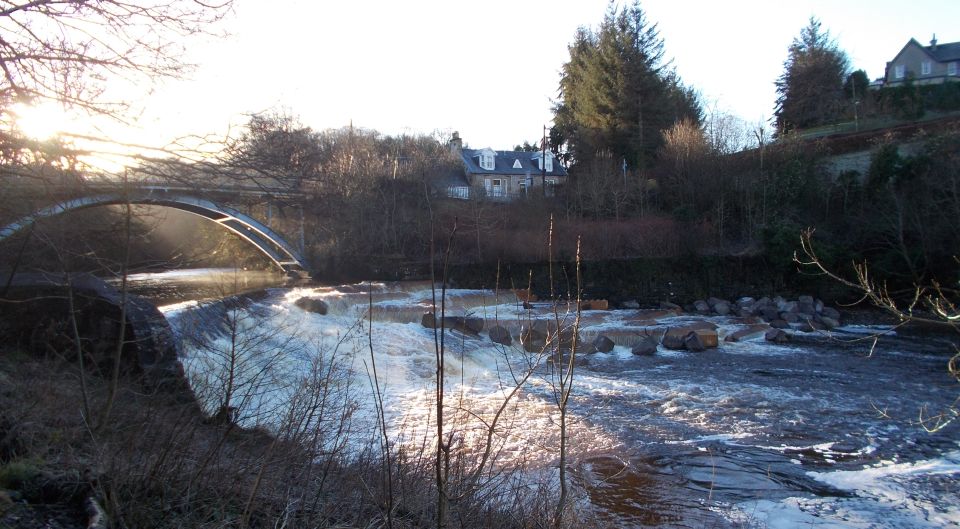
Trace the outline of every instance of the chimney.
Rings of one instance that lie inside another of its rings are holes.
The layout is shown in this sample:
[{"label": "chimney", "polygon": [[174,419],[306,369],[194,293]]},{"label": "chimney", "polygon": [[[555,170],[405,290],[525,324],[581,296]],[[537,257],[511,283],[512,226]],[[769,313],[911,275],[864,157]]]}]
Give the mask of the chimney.
[{"label": "chimney", "polygon": [[456,130],[452,135],[452,137],[448,143],[448,147],[451,153],[459,155],[462,150],[462,140],[459,135],[459,134]]},{"label": "chimney", "polygon": [[930,40],[930,45],[931,51],[936,51],[937,49],[937,41],[936,36],[934,33],[931,42]]}]

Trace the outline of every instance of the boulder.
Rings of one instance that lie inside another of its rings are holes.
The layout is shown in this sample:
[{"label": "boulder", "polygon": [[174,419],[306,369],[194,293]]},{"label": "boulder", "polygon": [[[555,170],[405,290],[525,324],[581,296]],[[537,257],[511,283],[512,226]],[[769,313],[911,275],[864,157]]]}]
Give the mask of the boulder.
[{"label": "boulder", "polygon": [[668,301],[663,301],[659,303],[659,308],[664,310],[668,310],[678,312],[683,312],[683,308],[679,305]]},{"label": "boulder", "polygon": [[696,329],[691,334],[695,334],[702,345],[706,348],[716,348],[719,344],[719,337],[717,331],[712,329]]},{"label": "boulder", "polygon": [[786,332],[780,329],[774,329],[771,329],[765,333],[765,340],[775,343],[779,344],[788,343],[789,338]]},{"label": "boulder", "polygon": [[432,329],[437,327],[436,320],[435,316],[433,312],[427,312],[422,315],[421,321],[421,325],[426,328],[430,328]]},{"label": "boulder", "polygon": [[823,324],[826,328],[831,330],[839,326],[839,321],[827,316],[821,316],[819,321]]},{"label": "boulder", "polygon": [[306,311],[322,315],[326,315],[328,312],[328,304],[324,301],[318,298],[302,297],[295,301],[296,306]]},{"label": "boulder", "polygon": [[675,334],[668,333],[664,335],[661,343],[665,348],[673,350],[681,350],[685,348],[684,340],[684,336]]},{"label": "boulder", "polygon": [[659,310],[640,310],[635,316],[623,319],[624,323],[647,326],[655,324],[659,320],[665,318],[673,317],[679,314],[677,311],[665,309]]},{"label": "boulder", "polygon": [[596,337],[592,343],[593,348],[598,352],[607,353],[613,350],[615,345],[611,339],[603,335],[601,335]]},{"label": "boulder", "polygon": [[761,315],[766,321],[771,322],[780,319],[780,313],[775,305],[765,305],[760,312]]},{"label": "boulder", "polygon": [[779,314],[779,319],[786,321],[788,323],[798,323],[801,321],[801,317],[797,312],[792,312],[784,311]]},{"label": "boulder", "polygon": [[821,312],[822,316],[829,317],[839,322],[841,315],[839,311],[833,307],[825,306]]},{"label": "boulder", "polygon": [[804,304],[808,304],[813,305],[814,303],[814,299],[812,296],[808,295],[802,295],[797,298],[798,303]]},{"label": "boulder", "polygon": [[531,325],[525,325],[521,326],[520,337],[520,341],[525,351],[533,353],[540,352],[546,347],[546,334],[533,328]]},{"label": "boulder", "polygon": [[771,301],[773,305],[777,308],[778,312],[786,310],[786,305],[787,301],[781,296],[775,296]]},{"label": "boulder", "polygon": [[460,326],[465,330],[473,334],[478,334],[483,330],[485,322],[483,318],[479,317],[457,317],[455,320],[456,324]]},{"label": "boulder", "polygon": [[621,309],[635,310],[640,308],[640,304],[635,300],[627,300],[620,303],[619,305]]},{"label": "boulder", "polygon": [[594,352],[593,345],[585,342],[579,334],[574,335],[572,328],[562,329],[559,335],[559,341],[558,346],[561,351],[570,351],[575,345],[577,353],[587,353]]},{"label": "boulder", "polygon": [[585,311],[588,310],[609,310],[609,301],[602,299],[594,299],[592,300],[582,300],[580,303],[580,309]]},{"label": "boulder", "polygon": [[816,332],[826,330],[826,326],[824,324],[817,321],[811,318],[805,321],[800,325],[799,330],[806,332]]},{"label": "boulder", "polygon": [[690,332],[683,338],[683,342],[684,348],[690,351],[697,352],[701,352],[706,350],[706,346],[700,336],[697,332]]},{"label": "boulder", "polygon": [[797,305],[798,312],[809,315],[813,315],[817,314],[815,306],[813,302],[799,301]]},{"label": "boulder", "polygon": [[630,349],[633,355],[650,356],[655,354],[658,346],[656,338],[653,336],[644,336],[639,342]]},{"label": "boulder", "polygon": [[690,334],[697,334],[697,342],[692,342],[696,348],[698,343],[704,347],[716,347],[718,342],[717,331],[716,333],[717,325],[707,321],[697,321],[682,327],[678,327],[667,329],[663,336],[661,343],[665,348],[675,350],[689,349],[689,344],[686,343]]},{"label": "boulder", "polygon": [[770,327],[777,329],[790,329],[790,324],[786,321],[782,319],[775,319],[770,322]]},{"label": "boulder", "polygon": [[701,300],[696,300],[693,305],[696,312],[704,315],[709,314],[711,311],[709,304],[705,301]]},{"label": "boulder", "polygon": [[503,326],[495,325],[488,330],[488,336],[490,340],[496,343],[507,346],[512,345],[512,338],[509,332]]},{"label": "boulder", "polygon": [[[467,334],[478,335],[483,330],[484,322],[483,318],[473,317],[446,316],[443,319],[444,328],[451,330],[457,330]],[[421,319],[421,326],[428,328],[438,328],[437,318],[433,312],[426,312]]]},{"label": "boulder", "polygon": [[732,342],[737,342],[762,338],[771,327],[765,324],[754,324],[731,333],[726,336],[725,341]]},{"label": "boulder", "polygon": [[715,313],[721,316],[725,316],[731,313],[731,308],[730,304],[726,301],[720,300],[712,307]]},{"label": "boulder", "polygon": [[681,327],[668,328],[663,337],[665,347],[673,349],[675,348],[667,345],[667,340],[671,340],[671,344],[681,342],[689,333],[700,330],[705,330],[710,331],[716,334],[717,325],[711,322],[705,321],[696,321]]}]

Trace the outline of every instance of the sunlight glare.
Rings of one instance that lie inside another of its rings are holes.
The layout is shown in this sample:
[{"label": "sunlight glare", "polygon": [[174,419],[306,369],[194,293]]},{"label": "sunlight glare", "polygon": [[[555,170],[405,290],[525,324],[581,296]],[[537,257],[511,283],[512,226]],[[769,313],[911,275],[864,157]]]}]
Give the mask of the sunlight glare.
[{"label": "sunlight glare", "polygon": [[22,104],[15,107],[12,112],[15,117],[16,127],[25,135],[31,138],[42,140],[48,139],[64,132],[69,120],[63,108],[53,103],[42,103],[34,105]]}]

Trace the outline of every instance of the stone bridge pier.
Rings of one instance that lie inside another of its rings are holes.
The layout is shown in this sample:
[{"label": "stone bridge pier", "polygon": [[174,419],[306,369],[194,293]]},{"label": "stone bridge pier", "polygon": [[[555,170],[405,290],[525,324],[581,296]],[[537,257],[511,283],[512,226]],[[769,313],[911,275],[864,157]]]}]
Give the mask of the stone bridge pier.
[{"label": "stone bridge pier", "polygon": [[122,352],[120,359],[122,371],[128,374],[139,374],[148,388],[154,390],[189,391],[178,356],[179,345],[176,336],[163,315],[151,302],[132,294],[124,294],[90,274],[53,275],[38,273],[24,273],[2,278],[4,283],[0,287],[0,338],[38,356],[47,356],[76,360],[78,353],[83,355],[87,366],[102,373],[112,372],[118,346]]}]

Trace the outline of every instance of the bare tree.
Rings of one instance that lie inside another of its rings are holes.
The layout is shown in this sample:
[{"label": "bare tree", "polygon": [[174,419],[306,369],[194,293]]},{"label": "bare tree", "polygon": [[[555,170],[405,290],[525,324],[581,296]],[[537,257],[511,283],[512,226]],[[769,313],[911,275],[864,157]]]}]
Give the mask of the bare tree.
[{"label": "bare tree", "polygon": [[187,45],[184,37],[211,32],[211,24],[223,18],[231,9],[232,0],[219,0],[211,4],[197,0],[153,0],[145,2],[65,0],[22,0],[18,1],[0,1],[0,75],[0,103],[53,101],[72,108],[80,108],[95,113],[119,117],[129,104],[120,99],[112,99],[107,93],[108,84],[119,79],[138,83],[159,78],[180,76],[190,66],[181,60]]},{"label": "bare tree", "polygon": [[[829,278],[861,294],[860,301],[865,301],[895,317],[899,325],[920,324],[960,332],[960,290],[950,287],[946,287],[934,280],[928,285],[917,285],[908,300],[900,301],[888,290],[887,286],[871,277],[867,263],[854,263],[855,279],[848,279],[827,268],[816,252],[812,240],[814,230],[808,229],[802,233],[801,238],[803,257],[795,255],[794,261],[803,266],[812,268]],[[932,417],[921,417],[921,424],[928,431],[940,430],[955,420],[960,419],[960,396],[946,410]],[[947,371],[960,383],[960,351],[956,351],[947,364]],[[960,267],[960,259],[953,257],[956,264]],[[879,336],[873,336],[874,346]]]}]

